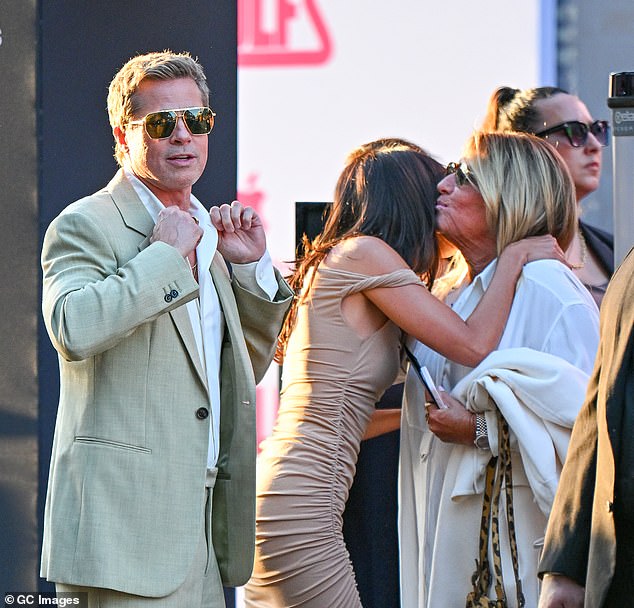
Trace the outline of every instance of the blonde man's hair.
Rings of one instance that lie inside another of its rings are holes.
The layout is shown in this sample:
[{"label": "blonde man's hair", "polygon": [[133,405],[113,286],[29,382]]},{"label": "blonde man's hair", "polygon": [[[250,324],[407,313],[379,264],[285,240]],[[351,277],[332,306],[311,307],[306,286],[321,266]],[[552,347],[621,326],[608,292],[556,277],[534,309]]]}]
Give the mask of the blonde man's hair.
[{"label": "blonde man's hair", "polygon": [[574,186],[566,164],[552,146],[536,136],[522,133],[492,133],[476,132],[467,143],[464,152],[464,159],[473,174],[477,187],[485,202],[488,224],[496,232],[498,256],[507,244],[529,236],[551,234],[556,238],[562,249],[566,249],[573,237],[578,219]]},{"label": "blonde man's hair", "polygon": [[[140,83],[144,80],[169,80],[181,78],[191,78],[197,85],[201,93],[203,106],[209,105],[209,90],[202,66],[192,57],[187,53],[175,53],[168,50],[160,52],[154,52],[136,56],[125,63],[110,83],[107,102],[109,119],[112,128],[118,127],[122,129],[131,120],[138,118],[139,105],[136,95]],[[120,166],[124,164],[124,151],[115,139],[115,158]]]}]

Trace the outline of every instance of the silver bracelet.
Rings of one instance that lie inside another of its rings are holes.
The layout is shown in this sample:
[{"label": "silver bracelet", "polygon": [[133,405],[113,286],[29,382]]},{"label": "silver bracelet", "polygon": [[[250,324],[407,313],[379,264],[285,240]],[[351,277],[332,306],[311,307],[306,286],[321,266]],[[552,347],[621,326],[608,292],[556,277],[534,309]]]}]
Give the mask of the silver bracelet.
[{"label": "silver bracelet", "polygon": [[482,449],[489,449],[489,445],[486,419],[484,414],[477,413],[475,420],[475,435],[474,444],[477,448]]}]

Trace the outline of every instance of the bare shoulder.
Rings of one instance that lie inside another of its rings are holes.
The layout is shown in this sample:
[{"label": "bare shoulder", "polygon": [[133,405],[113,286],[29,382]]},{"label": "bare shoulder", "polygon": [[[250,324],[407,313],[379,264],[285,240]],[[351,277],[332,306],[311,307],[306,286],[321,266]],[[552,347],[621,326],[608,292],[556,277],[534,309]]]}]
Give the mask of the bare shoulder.
[{"label": "bare shoulder", "polygon": [[346,239],[338,244],[331,250],[326,259],[326,266],[333,268],[370,275],[380,275],[409,267],[400,255],[391,247],[378,237],[366,236],[362,235]]}]

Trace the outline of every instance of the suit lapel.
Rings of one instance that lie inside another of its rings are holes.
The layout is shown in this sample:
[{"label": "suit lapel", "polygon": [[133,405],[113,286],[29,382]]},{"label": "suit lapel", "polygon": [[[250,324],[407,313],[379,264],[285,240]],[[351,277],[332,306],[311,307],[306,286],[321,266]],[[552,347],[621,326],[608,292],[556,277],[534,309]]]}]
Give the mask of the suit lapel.
[{"label": "suit lapel", "polygon": [[208,389],[206,373],[203,367],[203,363],[199,355],[191,323],[191,321],[186,304],[170,311],[170,314],[178,331],[199,378],[206,389]]},{"label": "suit lapel", "polygon": [[214,285],[218,295],[226,326],[229,331],[233,333],[235,326],[240,324],[237,308],[235,305],[231,281],[226,266],[217,252],[212,261],[210,269]]},{"label": "suit lapel", "polygon": [[[138,233],[143,237],[139,242],[139,251],[143,250],[150,245],[150,239],[154,226],[154,221],[141,201],[133,187],[127,179],[123,170],[119,170],[107,187],[120,214],[125,225],[130,229]],[[187,307],[183,304],[169,313],[181,338],[198,376],[207,390],[207,384],[206,373],[199,355]]]},{"label": "suit lapel", "polygon": [[125,176],[125,174],[121,168],[107,186],[107,190],[109,191],[125,225],[145,237],[141,249],[149,245],[149,238],[154,227],[154,221],[136,193],[132,185]]}]

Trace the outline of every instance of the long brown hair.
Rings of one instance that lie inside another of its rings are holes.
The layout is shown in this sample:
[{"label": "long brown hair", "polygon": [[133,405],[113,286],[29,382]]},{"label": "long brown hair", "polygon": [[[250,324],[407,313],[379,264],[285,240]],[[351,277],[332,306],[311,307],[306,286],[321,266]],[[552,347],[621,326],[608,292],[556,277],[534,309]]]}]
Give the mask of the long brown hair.
[{"label": "long brown hair", "polygon": [[[424,277],[430,287],[437,271],[438,255],[435,237],[435,203],[437,195],[436,185],[444,176],[444,167],[419,146],[400,138],[384,138],[362,145],[350,154],[336,185],[333,202],[327,213],[324,229],[312,242],[304,238],[304,255],[295,261],[295,269],[288,281],[296,295],[279,337],[276,361],[282,362],[288,339],[295,325],[299,293],[309,272],[317,267],[335,245],[347,238],[362,235],[378,237],[396,250],[413,270]],[[314,271],[303,297],[308,295],[315,275]]]}]

